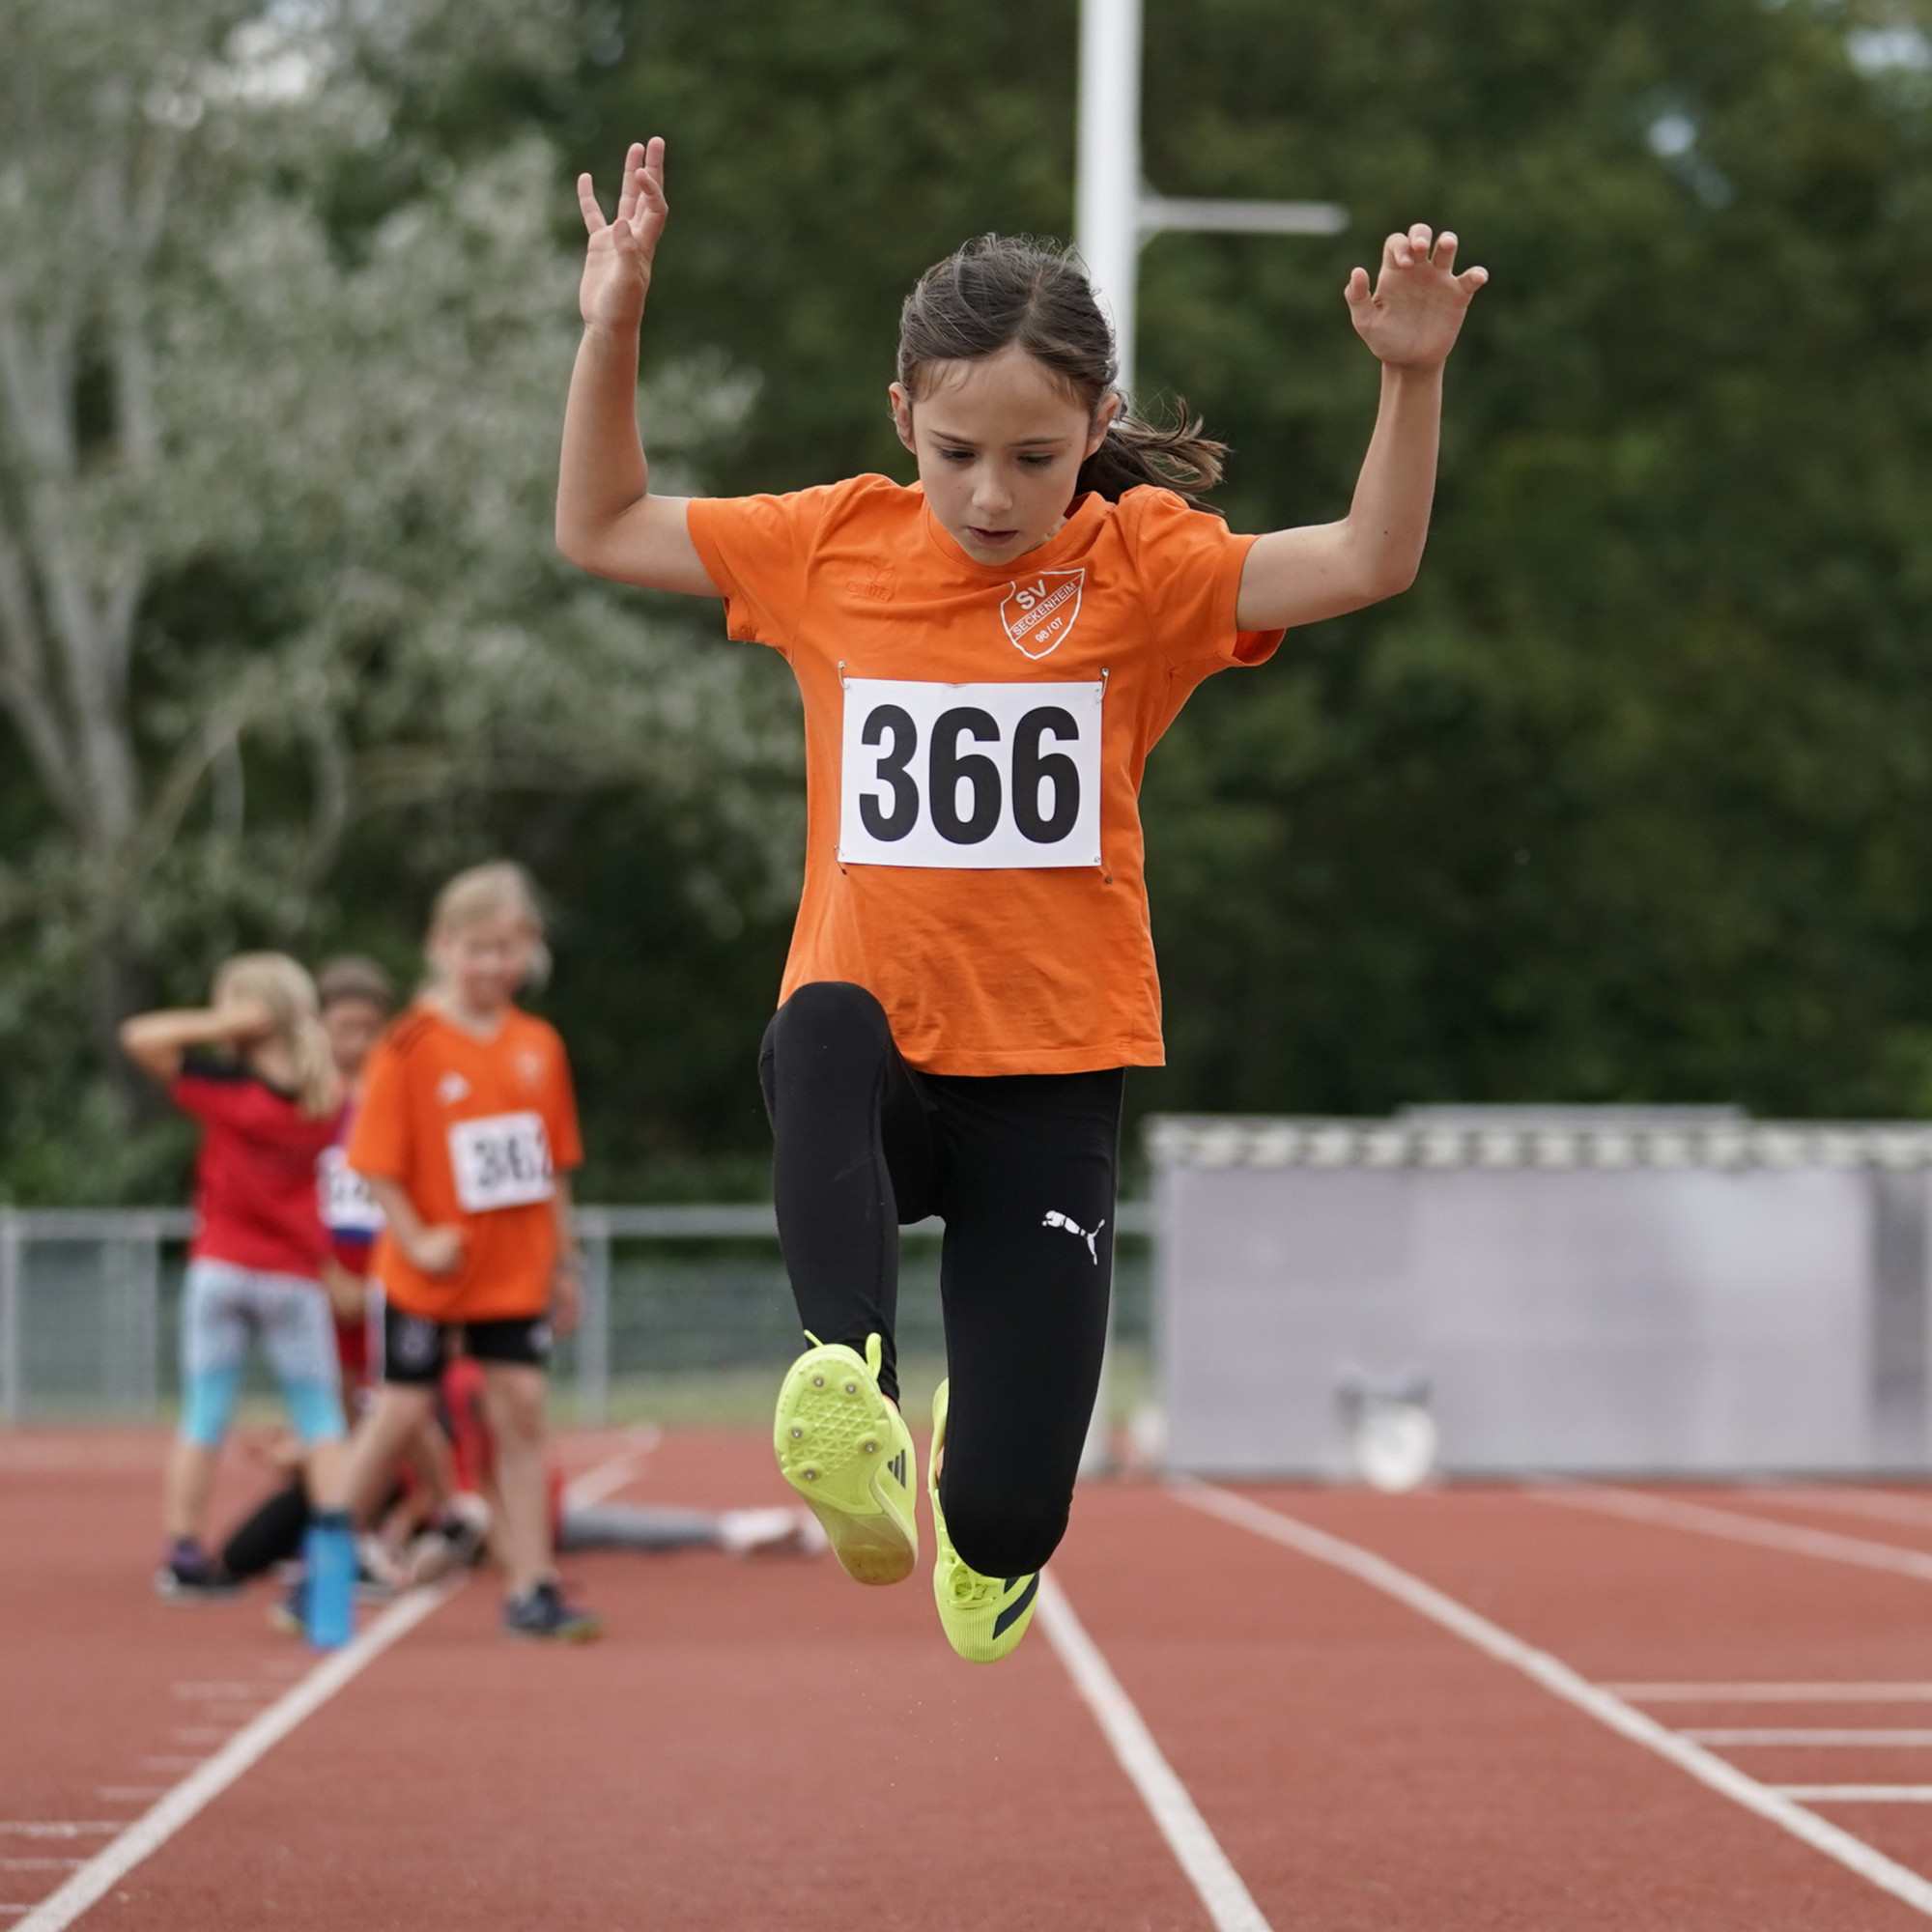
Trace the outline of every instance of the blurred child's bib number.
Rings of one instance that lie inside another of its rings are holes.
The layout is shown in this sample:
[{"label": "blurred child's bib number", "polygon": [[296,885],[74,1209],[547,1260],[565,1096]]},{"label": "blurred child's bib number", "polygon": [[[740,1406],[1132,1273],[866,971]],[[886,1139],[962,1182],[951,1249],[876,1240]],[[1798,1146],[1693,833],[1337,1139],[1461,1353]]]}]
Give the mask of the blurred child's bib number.
[{"label": "blurred child's bib number", "polygon": [[451,1161],[459,1205],[465,1212],[484,1212],[547,1201],[554,1194],[552,1155],[543,1121],[536,1112],[521,1112],[458,1122],[449,1127]]},{"label": "blurred child's bib number", "polygon": [[845,680],[838,857],[841,864],[980,869],[1094,867],[1100,863],[1100,768],[1103,682],[965,684],[850,678]]},{"label": "blurred child's bib number", "polygon": [[373,1236],[384,1230],[384,1216],[362,1176],[347,1165],[342,1147],[331,1146],[318,1159],[318,1173],[321,1213],[325,1228],[333,1235]]}]

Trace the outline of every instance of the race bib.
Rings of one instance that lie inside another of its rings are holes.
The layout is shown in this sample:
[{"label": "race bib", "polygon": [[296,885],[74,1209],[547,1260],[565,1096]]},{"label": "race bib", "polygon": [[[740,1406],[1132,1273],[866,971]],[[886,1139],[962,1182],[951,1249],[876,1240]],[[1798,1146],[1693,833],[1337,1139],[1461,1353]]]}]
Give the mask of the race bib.
[{"label": "race bib", "polygon": [[348,1166],[342,1147],[330,1146],[318,1158],[319,1206],[324,1228],[333,1235],[373,1237],[384,1228],[384,1216],[362,1176]]},{"label": "race bib", "polygon": [[1099,866],[1101,722],[1104,682],[974,684],[846,679],[844,688],[839,859],[842,864],[980,869]]},{"label": "race bib", "polygon": [[451,1163],[459,1204],[465,1212],[485,1212],[550,1200],[554,1194],[552,1155],[543,1121],[536,1112],[520,1112],[457,1122],[448,1128]]}]

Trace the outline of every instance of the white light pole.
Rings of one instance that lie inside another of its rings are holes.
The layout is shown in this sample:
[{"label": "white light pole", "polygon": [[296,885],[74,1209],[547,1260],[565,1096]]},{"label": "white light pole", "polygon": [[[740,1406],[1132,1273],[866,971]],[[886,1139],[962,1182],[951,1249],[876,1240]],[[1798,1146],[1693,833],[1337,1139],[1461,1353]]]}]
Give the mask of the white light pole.
[{"label": "white light pole", "polygon": [[[1164,230],[1298,235],[1338,233],[1348,225],[1348,211],[1332,203],[1163,198],[1151,193],[1144,185],[1141,146],[1142,0],[1081,0],[1075,239],[1094,287],[1115,327],[1121,386],[1131,393],[1136,363],[1138,257],[1145,239]],[[1082,1475],[1099,1474],[1112,1465],[1109,1422],[1111,1336],[1098,1397],[1080,1464]]]},{"label": "white light pole", "polygon": [[1122,387],[1130,387],[1135,355],[1136,290],[1142,187],[1140,116],[1143,30],[1141,0],[1081,0],[1076,189],[1076,240],[1093,282],[1115,327]]},{"label": "white light pole", "polygon": [[1141,129],[1142,0],[1082,0],[1079,75],[1076,241],[1116,329],[1122,387],[1131,390],[1135,373],[1138,255],[1145,239],[1163,230],[1320,235],[1338,233],[1348,224],[1348,211],[1333,203],[1161,198],[1147,191],[1142,179]]}]

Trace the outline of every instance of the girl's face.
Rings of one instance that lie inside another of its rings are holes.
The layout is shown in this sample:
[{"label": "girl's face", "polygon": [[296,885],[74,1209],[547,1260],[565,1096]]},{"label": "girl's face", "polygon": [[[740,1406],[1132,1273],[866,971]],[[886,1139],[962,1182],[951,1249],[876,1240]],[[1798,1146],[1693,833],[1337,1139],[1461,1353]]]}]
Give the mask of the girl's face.
[{"label": "girl's face", "polygon": [[437,973],[464,1009],[478,1016],[494,1015],[506,1008],[528,975],[536,944],[535,935],[525,922],[506,913],[473,920],[433,935],[428,951]]},{"label": "girl's face", "polygon": [[889,392],[900,439],[917,457],[921,484],[935,517],[969,557],[981,564],[1005,564],[1046,542],[1064,523],[1082,463],[1097,448],[1121,404],[1108,396],[1095,417],[1071,397],[1034,356],[1015,344],[991,356],[934,365],[917,404],[897,382]]},{"label": "girl's face", "polygon": [[344,997],[332,1001],[322,1009],[321,1019],[337,1071],[349,1082],[356,1080],[368,1056],[386,1024],[388,1015],[384,1008],[376,1002],[356,997]]}]

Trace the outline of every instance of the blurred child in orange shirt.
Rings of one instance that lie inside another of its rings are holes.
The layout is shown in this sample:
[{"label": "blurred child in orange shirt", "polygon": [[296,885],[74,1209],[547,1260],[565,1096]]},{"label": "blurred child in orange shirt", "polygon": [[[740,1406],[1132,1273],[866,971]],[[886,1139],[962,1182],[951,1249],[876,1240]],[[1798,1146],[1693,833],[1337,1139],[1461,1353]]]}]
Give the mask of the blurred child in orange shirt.
[{"label": "blurred child in orange shirt", "polygon": [[483,1369],[503,1520],[497,1547],[510,1576],[503,1626],[510,1634],[572,1642],[600,1635],[598,1620],[564,1602],[555,1579],[549,1524],[544,1411],[546,1374],[554,1329],[574,1326],[580,1295],[567,1175],[582,1158],[567,1057],[554,1029],[515,1006],[515,994],[547,967],[540,912],[531,883],[519,866],[494,863],[457,875],[438,895],[428,937],[432,981],[372,1052],[346,1161],[365,1179],[386,1220],[370,1262],[384,1295],[379,1398],[352,1451],[351,1492],[358,1511],[374,1508],[411,1436],[432,1416],[439,1382],[454,1343]]}]

